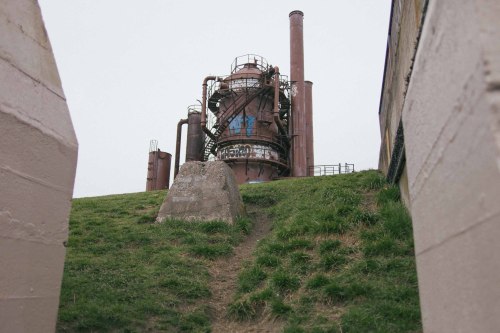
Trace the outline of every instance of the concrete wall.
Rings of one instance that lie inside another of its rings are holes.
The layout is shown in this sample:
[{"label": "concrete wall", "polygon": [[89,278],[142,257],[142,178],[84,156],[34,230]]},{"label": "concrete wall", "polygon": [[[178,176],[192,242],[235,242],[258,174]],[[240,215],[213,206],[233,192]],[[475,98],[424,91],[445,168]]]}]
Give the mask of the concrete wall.
[{"label": "concrete wall", "polygon": [[396,142],[398,128],[400,124],[407,87],[411,75],[413,62],[417,46],[418,39],[425,7],[428,0],[405,0],[401,1],[393,1],[392,7],[387,45],[386,60],[380,105],[379,116],[381,135],[381,145],[379,159],[379,169],[386,174],[388,173],[391,160],[396,144],[403,144]]},{"label": "concrete wall", "polygon": [[0,332],[53,332],[55,328],[65,253],[64,243],[67,239],[68,216],[70,211],[77,156],[77,143],[55,62],[37,2],[32,0],[0,1],[0,249]]},{"label": "concrete wall", "polygon": [[430,0],[403,111],[403,122],[406,151],[406,163],[413,221],[424,332],[498,332],[500,325],[500,171],[500,3],[496,0]]}]

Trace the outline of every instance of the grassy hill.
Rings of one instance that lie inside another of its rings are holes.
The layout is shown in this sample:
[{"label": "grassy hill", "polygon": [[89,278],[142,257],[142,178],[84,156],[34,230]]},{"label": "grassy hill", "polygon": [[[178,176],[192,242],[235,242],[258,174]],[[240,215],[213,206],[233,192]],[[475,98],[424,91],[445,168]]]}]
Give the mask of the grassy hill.
[{"label": "grassy hill", "polygon": [[[241,269],[234,283],[235,294],[227,306],[227,320],[250,326],[258,320],[285,332],[420,332],[421,328],[411,221],[399,198],[399,190],[386,184],[378,171],[366,171],[347,175],[286,180],[241,186],[242,197],[250,211],[260,211],[267,216],[272,229],[258,244],[253,254],[241,262]],[[232,226],[220,222],[198,223],[172,221],[161,224],[152,223],[166,192],[154,192],[75,199],[70,220],[70,235],[61,295],[58,328],[59,332],[160,332],[210,332],[215,319],[212,306],[213,282],[210,272],[214,265],[234,257],[239,245],[248,238],[260,214],[251,214]]]}]

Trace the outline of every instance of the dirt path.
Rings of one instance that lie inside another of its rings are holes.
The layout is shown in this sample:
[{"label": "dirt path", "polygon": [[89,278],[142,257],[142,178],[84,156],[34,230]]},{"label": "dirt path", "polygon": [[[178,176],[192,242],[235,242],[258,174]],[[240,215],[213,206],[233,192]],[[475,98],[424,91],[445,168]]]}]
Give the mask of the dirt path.
[{"label": "dirt path", "polygon": [[265,332],[272,333],[282,331],[282,324],[268,320],[239,322],[230,320],[226,317],[228,304],[230,303],[236,291],[236,287],[238,275],[242,267],[242,263],[250,258],[258,243],[262,239],[270,232],[271,226],[271,221],[262,212],[251,206],[247,206],[247,210],[254,223],[251,234],[246,237],[234,250],[234,255],[229,258],[223,258],[214,262],[210,269],[210,273],[212,277],[211,290],[213,295],[211,300],[210,305],[214,312],[212,324],[212,332],[216,333]]}]

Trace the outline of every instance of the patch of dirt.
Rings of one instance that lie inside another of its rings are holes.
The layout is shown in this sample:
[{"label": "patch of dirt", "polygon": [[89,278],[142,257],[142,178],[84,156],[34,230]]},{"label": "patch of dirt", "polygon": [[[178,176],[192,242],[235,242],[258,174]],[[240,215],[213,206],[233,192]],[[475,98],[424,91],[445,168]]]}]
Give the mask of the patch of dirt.
[{"label": "patch of dirt", "polygon": [[377,206],[376,199],[376,195],[379,191],[372,191],[374,190],[363,193],[363,200],[361,204],[361,206],[364,210],[369,211],[373,213],[375,213],[378,211]]},{"label": "patch of dirt", "polygon": [[233,256],[214,261],[209,270],[212,277],[212,281],[210,286],[212,295],[209,305],[213,311],[212,328],[212,332],[217,333],[230,333],[257,332],[268,333],[281,332],[283,328],[283,323],[266,318],[256,321],[247,321],[239,322],[227,317],[227,309],[236,292],[237,279],[244,261],[249,260],[259,241],[265,237],[271,230],[271,222],[267,216],[260,210],[257,207],[247,206],[247,211],[254,224],[251,232],[234,250]]}]

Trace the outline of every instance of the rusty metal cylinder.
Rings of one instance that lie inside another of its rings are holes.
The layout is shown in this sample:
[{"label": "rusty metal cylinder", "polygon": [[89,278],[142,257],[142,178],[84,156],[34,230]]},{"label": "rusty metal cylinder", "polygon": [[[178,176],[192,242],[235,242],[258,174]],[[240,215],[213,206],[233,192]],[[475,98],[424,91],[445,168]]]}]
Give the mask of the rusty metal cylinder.
[{"label": "rusty metal cylinder", "polygon": [[157,151],[152,151],[149,153],[148,164],[148,171],[147,178],[146,191],[152,191],[165,189],[169,188],[170,173],[171,163],[171,153],[163,152],[158,149]]},{"label": "rusty metal cylinder", "polygon": [[216,158],[226,162],[233,170],[237,184],[269,181],[289,173],[287,131],[280,118],[280,106],[288,112],[289,101],[282,86],[287,81],[280,81],[279,67],[271,68],[262,57],[255,55],[248,55],[235,59],[232,74],[223,80],[224,85],[209,97],[209,108],[215,113],[216,121],[217,145]]},{"label": "rusty metal cylinder", "polygon": [[307,176],[307,163],[306,152],[307,150],[306,129],[305,94],[304,73],[304,54],[303,31],[303,12],[296,10],[289,13],[290,25],[290,77],[292,85],[291,102],[291,107],[292,129],[291,133],[292,139],[292,176],[298,177]]},{"label": "rusty metal cylinder", "polygon": [[314,169],[313,171],[314,163],[314,143],[313,120],[313,112],[312,93],[312,89],[313,83],[310,81],[305,81],[305,103],[306,125],[306,149],[307,171],[307,176],[314,176]]},{"label": "rusty metal cylinder", "polygon": [[188,127],[187,131],[186,154],[186,161],[203,161],[203,155],[204,135],[201,126],[201,112],[195,111],[190,111],[188,115]]},{"label": "rusty metal cylinder", "polygon": [[171,161],[172,155],[166,152],[158,151],[158,156],[157,179],[156,184],[157,190],[166,189],[170,188],[169,187]]}]

